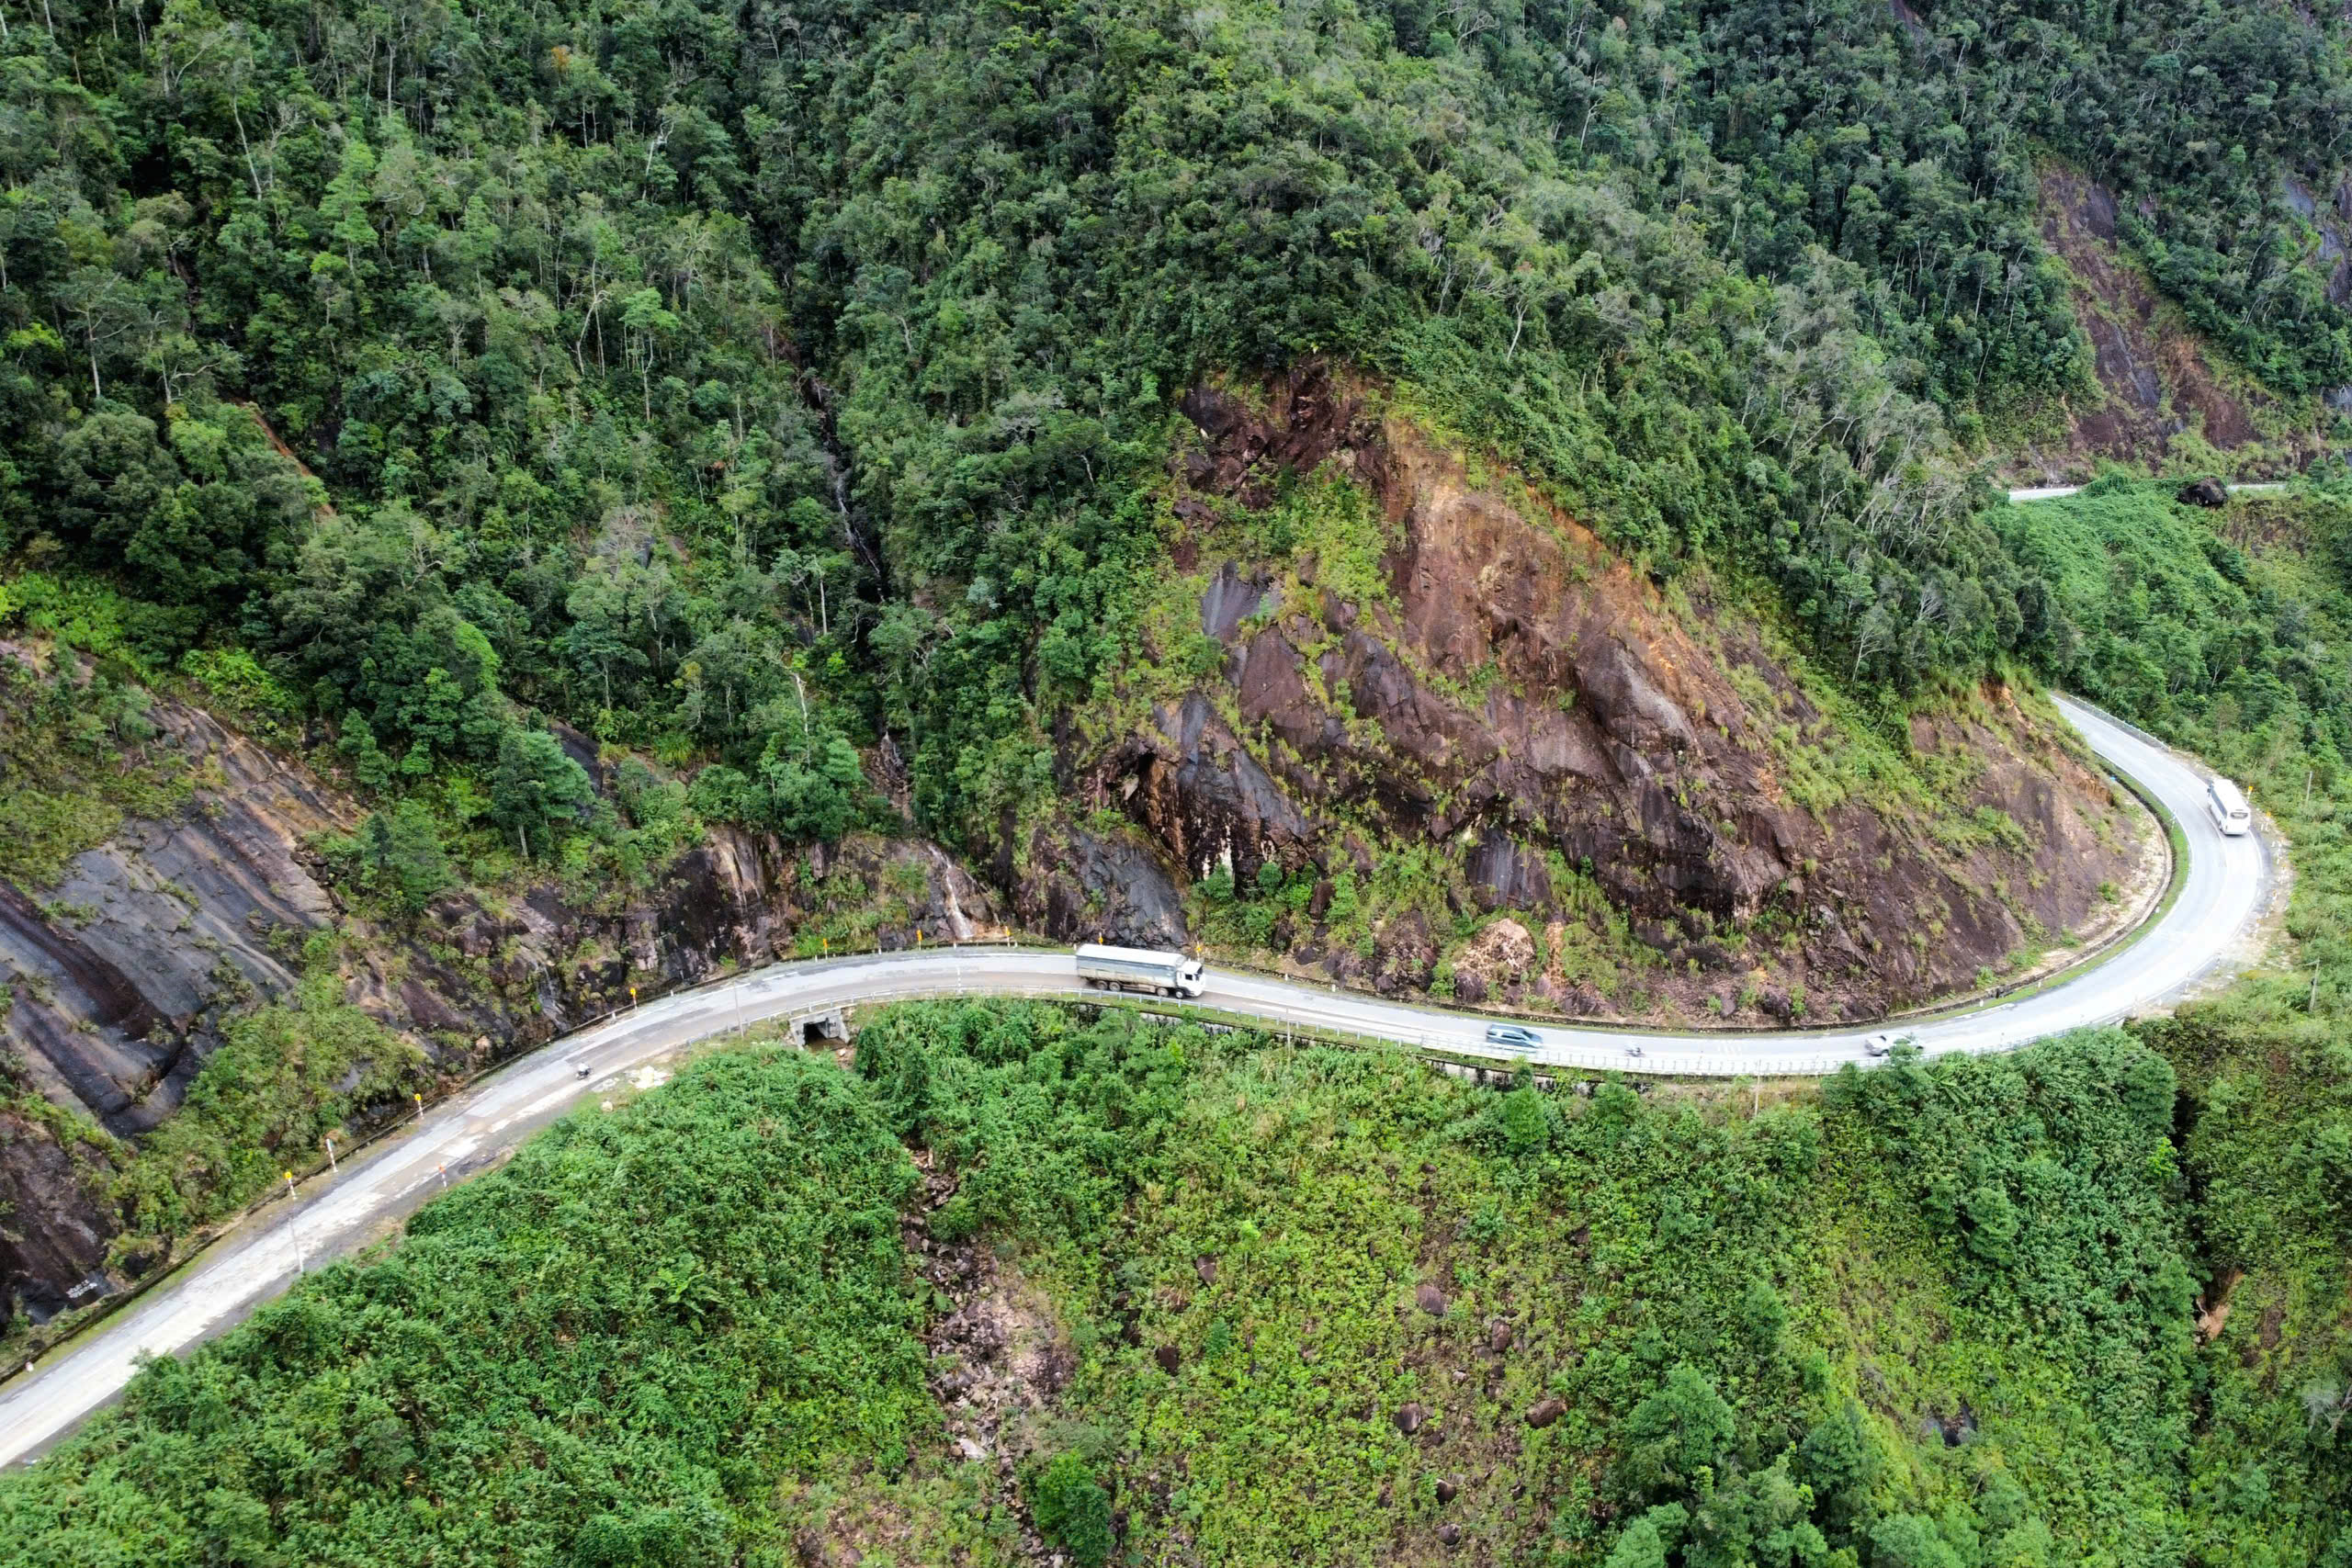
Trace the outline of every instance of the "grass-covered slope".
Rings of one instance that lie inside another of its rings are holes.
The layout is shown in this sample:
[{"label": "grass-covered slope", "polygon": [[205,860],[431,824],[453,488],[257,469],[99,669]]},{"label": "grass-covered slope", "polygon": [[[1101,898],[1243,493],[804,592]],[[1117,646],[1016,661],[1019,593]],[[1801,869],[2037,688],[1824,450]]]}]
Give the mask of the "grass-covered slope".
[{"label": "grass-covered slope", "polygon": [[13,1561],[81,1565],[208,1562],[381,1564],[438,1561],[717,1563],[773,1535],[773,1494],[779,1478],[905,1451],[929,1409],[913,1328],[924,1316],[898,1242],[896,1214],[916,1176],[870,1096],[826,1063],[774,1051],[718,1059],[612,1118],[582,1116],[535,1139],[503,1172],[456,1190],[415,1218],[390,1258],[318,1274],[208,1352],[149,1368],[119,1415],[13,1487],[0,1530]]},{"label": "grass-covered slope", "polygon": [[2344,1562],[2352,1546],[2327,1544],[2352,1506],[2352,504],[2333,486],[2290,497],[2240,497],[2220,513],[2178,505],[2164,489],[2110,481],[2070,501],[2011,509],[1999,521],[2023,558],[2044,564],[2055,607],[2079,634],[2048,638],[2046,661],[2077,689],[2217,761],[2287,832],[2296,874],[2279,962],[2211,1001],[2141,1031],[2174,1064],[2181,1080],[2176,1140],[2188,1190],[2202,1315],[2193,1486],[2199,1511],[2184,1548],[2197,1563]]},{"label": "grass-covered slope", "polygon": [[[1360,1563],[1449,1558],[1497,1562],[2169,1562],[2199,1503],[2185,1482],[2194,1387],[2169,1068],[2120,1034],[2089,1035],[2012,1059],[1895,1067],[1790,1100],[1477,1090],[1399,1056],[1335,1053],[1023,1004],[895,1009],[864,1031],[854,1070],[774,1048],[721,1055],[616,1112],[582,1111],[494,1174],[427,1208],[389,1258],[327,1270],[216,1346],[146,1371],[122,1406],[0,1491],[0,1525],[23,1562],[1020,1562],[1035,1529],[1080,1561]],[[1040,1353],[1024,1360],[969,1325],[1012,1314]]]}]

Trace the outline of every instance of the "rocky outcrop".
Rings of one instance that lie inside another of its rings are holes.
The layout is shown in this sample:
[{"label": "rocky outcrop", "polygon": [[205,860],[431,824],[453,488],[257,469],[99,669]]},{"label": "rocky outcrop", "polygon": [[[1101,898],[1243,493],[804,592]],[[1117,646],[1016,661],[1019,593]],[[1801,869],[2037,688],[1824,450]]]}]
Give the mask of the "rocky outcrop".
[{"label": "rocky outcrop", "polygon": [[200,1063],[217,1044],[223,1013],[292,987],[302,940],[333,919],[336,904],[314,874],[306,845],[316,834],[349,829],[357,812],[320,783],[195,709],[165,703],[153,709],[165,744],[176,747],[202,784],[188,807],[168,820],[130,820],[107,841],[78,856],[57,883],[33,897],[0,884],[0,982],[14,981],[17,998],[0,1032],[48,1098],[80,1108],[113,1134],[135,1136],[175,1110]]},{"label": "rocky outcrop", "polygon": [[1189,942],[1181,894],[1156,848],[1133,833],[1102,834],[1064,821],[1038,827],[1028,844],[1024,869],[1011,873],[1012,908],[1022,925],[1058,942],[1100,942],[1150,948],[1182,948]]},{"label": "rocky outcrop", "polygon": [[[2121,236],[2122,210],[2113,191],[2074,168],[2052,161],[2041,172],[2038,207],[2043,244],[2068,268],[2074,286],[2069,299],[2077,325],[2092,349],[2093,393],[2070,399],[2064,443],[2023,446],[2008,464],[2017,482],[2056,483],[2090,478],[2102,461],[2121,461],[2154,468],[2172,454],[2177,437],[2191,433],[2240,465],[2240,471],[2293,471],[2326,449],[2317,429],[2294,429],[2291,411],[2242,378],[2224,377],[2204,341],[2160,295],[2143,268],[2130,257]],[[2343,220],[2314,208],[2325,249]],[[2339,259],[2330,295],[2352,275]],[[2139,216],[2152,220],[2156,209],[2143,201]]]},{"label": "rocky outcrop", "polygon": [[[723,965],[785,956],[811,920],[842,931],[842,941],[895,948],[929,939],[989,940],[1007,931],[998,897],[933,844],[863,836],[800,851],[735,829],[715,829],[648,890],[580,904],[545,881],[503,894],[447,896],[413,921],[375,921],[344,905],[315,848],[321,835],[350,831],[366,815],[362,806],[300,761],[277,754],[186,705],[157,703],[153,715],[199,784],[187,807],[167,818],[131,818],[44,888],[0,887],[0,1058],[17,1087],[133,1142],[171,1116],[235,1012],[286,995],[300,978],[307,940],[331,926],[337,934],[344,998],[422,1048],[431,1081],[447,1085],[626,1003],[632,985],[644,996],[708,978]],[[42,1120],[0,1113],[0,1301],[45,1316],[98,1278],[118,1224],[104,1198],[100,1156]]]},{"label": "rocky outcrop", "polygon": [[[1065,750],[1080,806],[1125,814],[1187,879],[1227,869],[1246,889],[1270,863],[1290,879],[1369,873],[1384,855],[1410,847],[1441,868],[1445,908],[1397,914],[1364,952],[1321,929],[1328,896],[1275,923],[1274,946],[1323,973],[1405,989],[1432,983],[1453,923],[1500,909],[1567,929],[1593,925],[1596,886],[1645,950],[1649,999],[1721,1012],[1869,1016],[1970,985],[1978,971],[2096,914],[2102,883],[2132,881],[2133,827],[2102,779],[1997,689],[1909,737],[1922,769],[1962,784],[1966,796],[1907,807],[1885,797],[1826,804],[1797,770],[1830,766],[1823,716],[1742,618],[1699,603],[1680,609],[1579,524],[1527,492],[1472,482],[1460,457],[1311,366],[1249,398],[1204,387],[1183,402],[1205,445],[1189,459],[1178,557],[1196,563],[1202,631],[1227,647],[1221,675],[1150,706],[1147,720]],[[1384,534],[1375,572],[1326,569],[1311,538],[1288,558],[1251,558],[1241,519],[1278,493],[1273,462],[1346,477],[1375,500]],[[1589,1011],[1603,1005],[1576,976],[1522,960],[1509,979],[1484,962],[1454,972],[1498,998]]]},{"label": "rocky outcrop", "polygon": [[1196,876],[1219,866],[1250,868],[1306,845],[1314,829],[1201,694],[1194,694],[1156,714],[1153,729],[1128,741],[1106,764],[1122,778],[1121,799],[1146,822],[1176,862]]},{"label": "rocky outcrop", "polygon": [[553,884],[537,884],[514,899],[444,898],[424,921],[458,956],[449,962],[392,932],[372,931],[347,971],[346,999],[426,1043],[437,1060],[467,1072],[586,1024],[628,1001],[631,986],[646,997],[713,978],[729,964],[759,964],[795,955],[802,928],[847,912],[858,916],[836,952],[855,945],[896,951],[923,940],[991,941],[1010,933],[995,895],[933,843],[857,834],[835,845],[786,846],[774,838],[720,825],[678,859],[652,890],[604,907],[570,903]]},{"label": "rocky outcrop", "polygon": [[0,1297],[0,1324],[19,1309],[40,1320],[105,1292],[114,1283],[106,1268],[112,1226],[107,1223],[100,1193],[112,1168],[96,1141],[74,1136],[56,1117],[16,1105],[0,1107],[0,1267],[7,1269],[0,1283],[8,1293]]},{"label": "rocky outcrop", "polygon": [[1506,995],[1525,982],[1535,970],[1536,949],[1532,934],[1517,920],[1505,916],[1486,926],[1452,957],[1456,998],[1476,1003],[1494,995]]}]

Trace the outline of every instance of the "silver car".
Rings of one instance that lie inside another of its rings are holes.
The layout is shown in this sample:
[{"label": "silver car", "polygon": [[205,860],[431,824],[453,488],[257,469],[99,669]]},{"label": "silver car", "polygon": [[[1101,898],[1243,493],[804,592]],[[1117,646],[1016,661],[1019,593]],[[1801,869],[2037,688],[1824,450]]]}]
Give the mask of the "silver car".
[{"label": "silver car", "polygon": [[1498,1023],[1488,1025],[1484,1034],[1487,1043],[1503,1046],[1514,1050],[1534,1050],[1542,1044],[1541,1036],[1532,1030],[1514,1024]]}]

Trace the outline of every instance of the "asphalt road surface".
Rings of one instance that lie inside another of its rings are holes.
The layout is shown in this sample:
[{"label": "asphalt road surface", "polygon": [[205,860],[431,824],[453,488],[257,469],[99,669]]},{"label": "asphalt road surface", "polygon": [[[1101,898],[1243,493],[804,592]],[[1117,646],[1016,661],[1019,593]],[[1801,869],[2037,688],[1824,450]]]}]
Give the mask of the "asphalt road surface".
[{"label": "asphalt road surface", "polygon": [[[2007,500],[2015,504],[2065,498],[2079,493],[2083,487],[2075,485],[2011,489],[2007,491]],[[2228,484],[2225,488],[2231,493],[2269,494],[2284,493],[2289,488],[2284,481],[2266,481],[2261,482]]]},{"label": "asphalt road surface", "polygon": [[[184,1269],[0,1390],[0,1465],[32,1457],[122,1390],[141,1354],[175,1354],[232,1325],[286,1289],[300,1269],[367,1245],[447,1185],[491,1164],[527,1134],[581,1103],[650,1079],[652,1064],[680,1047],[765,1021],[820,1015],[847,1004],[940,995],[1043,996],[1085,994],[1066,952],[965,947],[782,965],[655,1001],[517,1059],[329,1176],[312,1179],[289,1204],[269,1207]],[[2163,802],[2186,832],[2189,851],[2175,902],[2129,945],[2030,996],[1899,1025],[1926,1053],[1993,1052],[2159,1007],[2216,972],[2242,965],[2275,874],[2261,838],[2222,836],[2203,809],[2205,775],[2199,766],[2093,710],[2061,697],[2058,704],[2104,761]],[[1200,1006],[1268,1021],[1368,1036],[1464,1056],[1525,1057],[1542,1066],[1683,1076],[1818,1075],[1867,1057],[1868,1029],[1681,1034],[1617,1029],[1538,1028],[1539,1046],[1517,1053],[1486,1043],[1487,1018],[1405,1005],[1251,975],[1212,970]]]}]

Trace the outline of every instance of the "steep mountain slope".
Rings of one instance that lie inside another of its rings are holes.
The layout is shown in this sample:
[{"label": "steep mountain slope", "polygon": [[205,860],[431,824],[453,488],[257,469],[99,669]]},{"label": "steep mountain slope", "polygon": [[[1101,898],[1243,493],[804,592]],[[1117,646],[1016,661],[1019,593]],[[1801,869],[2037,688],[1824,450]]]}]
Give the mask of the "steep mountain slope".
[{"label": "steep mountain slope", "polygon": [[[2123,243],[2119,199],[2111,188],[2054,161],[2041,170],[2038,197],[2041,239],[2067,273],[2069,302],[2088,349],[2090,391],[2069,399],[2063,440],[2027,439],[2003,464],[2013,475],[2036,483],[2087,479],[2099,461],[2115,461],[2155,470],[2209,464],[2234,476],[2256,478],[2297,471],[2331,447],[2330,431],[2348,393],[2332,390],[2327,397],[2281,398],[2230,363],[2163,293]],[[2342,254],[2343,217],[2312,210],[2323,259]],[[2339,263],[2331,275],[2327,298],[2344,303],[2348,276]]]},{"label": "steep mountain slope", "polygon": [[[1797,1111],[1463,1098],[1403,1068],[1313,1059],[1280,1086],[1197,1038],[1071,1037],[974,1009],[854,1086],[818,1063],[728,1064],[641,1145],[590,1117],[526,1179],[458,1193],[416,1272],[338,1273],[198,1371],[155,1373],[138,1413],[168,1431],[0,1500],[0,1538],[74,1566],[176,1547],[210,1561],[560,1551],[583,1565],[846,1559],[1040,1556],[1023,1462],[1057,1448],[1063,1525],[1139,1526],[1170,1561],[1515,1560],[1660,1568],[1763,1558],[1895,1568],[2087,1560],[2163,1568],[2347,1568],[2345,1317],[2346,695],[2340,526],[2288,566],[2203,516],[2124,486],[2037,520],[1990,510],[1977,455],[2284,471],[2335,439],[2352,359],[2342,200],[2352,139],[2352,27],[2340,8],[2208,0],[1345,0],[977,6],[952,0],[477,0],[470,6],[48,0],[0,17],[0,1266],[30,1316],[149,1270],[318,1145],[628,995],[737,959],[989,923],[1204,945],[1350,982],[1589,1014],[1854,1017],[2007,976],[2119,909],[2158,848],[2025,689],[2061,677],[2222,758],[2300,836],[2294,963],[2176,1035],[2188,1095],[2123,1043],[1876,1075]],[[1059,1317],[1092,1385],[1059,1382],[1037,1449],[969,1456],[931,1439],[992,1314],[943,1314],[980,1238],[1072,1247]],[[1511,1361],[1466,1303],[1543,1332]],[[2191,1290],[2215,1338],[2191,1369]]]},{"label": "steep mountain slope", "polygon": [[[84,1568],[130,1550],[389,1562],[464,1558],[674,1565],[1238,1565],[1780,1563],[1917,1568],[2088,1562],[2166,1568],[2187,1531],[2228,1517],[2181,1484],[2192,1411],[2188,1279],[2172,1201],[2171,1076],[2160,1057],[2113,1031],[2012,1056],[1899,1066],[1758,1104],[1743,1092],[1497,1092],[1430,1072],[1402,1054],[1312,1048],[1093,1008],[943,1002],[865,1019],[851,1063],[761,1042],[690,1065],[666,1088],[580,1112],[423,1212],[386,1256],[318,1273],[216,1345],[149,1369],[113,1410],[33,1470],[0,1478],[0,1529],[30,1568]],[[2342,1533],[2324,1518],[2279,1545],[2320,1547]]]},{"label": "steep mountain slope", "polygon": [[1821,686],[1736,603],[1692,581],[1664,592],[1509,471],[1470,463],[1375,388],[1306,367],[1264,387],[1204,386],[1182,401],[1199,437],[1182,463],[1174,575],[1143,626],[1148,658],[1077,715],[1062,755],[1078,804],[1130,818],[1193,886],[1200,935],[1230,952],[1267,952],[1342,979],[1580,1012],[1869,1017],[1972,985],[2105,919],[2148,874],[2145,815],[2064,740],[2061,725],[1996,684],[1921,709],[1891,741],[1849,707],[1825,712]]},{"label": "steep mountain slope", "polygon": [[2045,657],[2085,694],[2211,759],[2270,814],[2291,840],[2295,879],[2279,951],[2225,995],[2139,1031],[2178,1071],[2174,1140],[2199,1300],[2199,1408],[2186,1464],[2197,1509],[2183,1538],[2182,1560],[2203,1568],[2265,1562],[2352,1563],[2352,495],[2339,480],[2281,495],[2237,495],[2218,510],[2178,502],[2172,485],[2108,478],[2071,500],[2006,509],[1998,524],[2019,554],[2044,570],[2068,631]]},{"label": "steep mountain slope", "polygon": [[[74,651],[62,610],[25,611],[5,660],[17,775],[63,827],[0,885],[0,1046],[16,1098],[3,1165],[13,1192],[0,1283],[36,1319],[96,1298],[164,1261],[287,1163],[314,1163],[320,1136],[362,1134],[408,1103],[626,999],[741,963],[838,943],[993,935],[1012,920],[1056,937],[1205,942],[1365,985],[1554,1010],[1770,1020],[1868,1015],[2008,971],[2103,915],[2141,870],[2134,811],[1997,688],[1915,719],[1907,756],[1818,706],[1788,658],[1732,612],[1645,581],[1571,519],[1503,475],[1475,483],[1461,459],[1370,387],[1310,367],[1263,389],[1201,389],[1184,403],[1200,434],[1180,468],[1174,576],[1138,634],[1152,655],[1064,721],[1063,800],[1039,799],[1023,854],[1001,857],[986,887],[935,845],[861,836],[794,852],[774,836],[678,816],[684,791],[570,734],[611,859],[551,869],[502,853],[493,829],[466,840],[486,878],[471,886],[444,872],[401,897],[402,853],[444,861],[434,833],[403,852],[414,817],[369,808],[349,792],[346,746],[304,752],[299,729],[266,746],[206,711],[200,682],[150,702],[121,660]],[[107,748],[121,748],[153,788],[84,820]],[[209,1062],[233,1046],[193,1118],[175,1117]],[[888,750],[867,759],[887,793]]]},{"label": "steep mountain slope", "polygon": [[[798,856],[771,838],[720,827],[701,834],[639,886],[521,874],[492,888],[455,888],[410,911],[372,895],[355,874],[350,848],[370,816],[343,783],[225,726],[183,695],[141,706],[150,730],[132,749],[186,785],[167,815],[120,815],[51,876],[0,890],[0,1309],[41,1317],[96,1299],[169,1258],[183,1232],[245,1200],[283,1164],[318,1164],[317,1134],[363,1135],[411,1103],[643,993],[696,981],[726,964],[762,962],[831,940],[902,946],[921,929],[967,940],[1001,931],[991,895],[933,845],[861,836]],[[0,651],[0,694],[11,743],[73,744],[43,725],[40,706],[92,682],[79,655],[22,643]],[[194,1086],[210,1081],[190,1128],[179,1117]],[[238,1045],[225,1078],[203,1078],[205,1064]],[[582,751],[609,789],[612,772]]]}]

